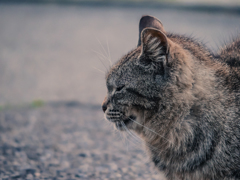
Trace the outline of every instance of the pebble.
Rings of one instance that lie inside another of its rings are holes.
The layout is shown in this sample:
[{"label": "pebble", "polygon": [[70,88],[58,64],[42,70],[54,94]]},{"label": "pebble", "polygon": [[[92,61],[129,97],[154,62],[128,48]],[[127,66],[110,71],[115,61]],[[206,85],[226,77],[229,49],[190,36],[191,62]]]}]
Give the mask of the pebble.
[{"label": "pebble", "polygon": [[128,169],[126,168],[121,168],[121,170],[124,174],[128,172]]},{"label": "pebble", "polygon": [[28,174],[26,178],[28,180],[32,180],[34,178],[32,174]]},{"label": "pebble", "polygon": [[110,166],[111,170],[113,170],[113,171],[118,169],[118,167],[115,163],[111,163]]},{"label": "pebble", "polygon": [[79,156],[84,158],[88,156],[84,153],[80,153]]},{"label": "pebble", "polygon": [[[87,109],[82,109],[75,107],[54,107],[49,106],[35,109],[29,108],[14,110],[0,111],[0,117],[5,117],[4,114],[9,114],[6,121],[0,118],[0,127],[3,120],[6,127],[9,127],[10,131],[0,131],[0,145],[3,149],[0,148],[0,172],[5,172],[0,175],[0,179],[19,178],[19,180],[24,179],[48,180],[57,179],[106,180],[129,180],[133,179],[140,180],[145,180],[150,178],[152,180],[159,180],[159,178],[152,178],[151,174],[147,175],[143,177],[144,171],[149,172],[153,172],[147,164],[137,160],[144,158],[139,149],[135,148],[129,144],[129,151],[125,148],[121,141],[116,141],[117,137],[113,132],[111,126],[108,126],[107,122],[98,120],[102,115],[102,111]],[[25,126],[31,121],[31,117],[38,119],[30,126]],[[12,142],[17,140],[17,146]],[[31,131],[26,128],[31,128]]]}]

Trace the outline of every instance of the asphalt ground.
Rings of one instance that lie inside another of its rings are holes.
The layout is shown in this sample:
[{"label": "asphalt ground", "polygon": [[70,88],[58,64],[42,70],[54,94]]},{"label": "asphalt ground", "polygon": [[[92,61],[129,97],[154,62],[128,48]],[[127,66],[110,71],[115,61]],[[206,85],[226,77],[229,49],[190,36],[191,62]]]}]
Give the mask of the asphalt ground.
[{"label": "asphalt ground", "polygon": [[107,69],[123,55],[135,47],[138,40],[138,22],[141,16],[147,14],[160,18],[167,32],[190,35],[202,42],[214,52],[217,52],[222,45],[238,35],[240,28],[240,16],[236,13],[225,12],[198,11],[173,8],[126,7],[108,6],[70,6],[50,4],[0,4],[0,178],[6,179],[138,179],[143,180],[150,179],[160,179],[146,155],[141,140],[134,136],[120,133],[104,120],[100,105],[106,93],[105,81],[104,77]]}]

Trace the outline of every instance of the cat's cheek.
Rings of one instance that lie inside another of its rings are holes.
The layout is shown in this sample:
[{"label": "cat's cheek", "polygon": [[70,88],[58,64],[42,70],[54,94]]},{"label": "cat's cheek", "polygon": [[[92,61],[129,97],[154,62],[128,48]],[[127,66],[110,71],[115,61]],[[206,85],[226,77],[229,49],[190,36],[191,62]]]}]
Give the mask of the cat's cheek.
[{"label": "cat's cheek", "polygon": [[141,110],[136,109],[138,108],[133,107],[129,108],[126,112],[126,116],[130,117],[129,118],[132,122],[133,123],[129,123],[129,128],[130,128],[140,133],[142,130],[144,122],[144,112],[145,111]]},{"label": "cat's cheek", "polygon": [[155,79],[156,84],[162,84],[163,78],[163,76],[161,75],[157,75],[156,74]]}]

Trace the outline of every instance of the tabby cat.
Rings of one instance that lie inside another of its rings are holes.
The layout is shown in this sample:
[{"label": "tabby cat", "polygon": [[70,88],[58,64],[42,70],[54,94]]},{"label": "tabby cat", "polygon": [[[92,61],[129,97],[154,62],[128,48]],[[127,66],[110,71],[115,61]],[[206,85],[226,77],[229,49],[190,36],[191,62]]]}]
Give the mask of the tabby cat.
[{"label": "tabby cat", "polygon": [[108,89],[108,93],[102,105],[106,119],[114,123],[119,130],[125,130],[124,126],[135,132],[144,140],[151,159],[159,171],[163,172],[167,180],[233,180],[240,179],[240,68],[240,39],[238,39],[222,49],[219,54],[214,55],[200,43],[191,38],[174,34],[170,34],[165,31],[161,22],[153,16],[143,16],[140,21],[139,26],[139,39],[137,47],[122,58],[110,69],[106,76],[106,84]]}]

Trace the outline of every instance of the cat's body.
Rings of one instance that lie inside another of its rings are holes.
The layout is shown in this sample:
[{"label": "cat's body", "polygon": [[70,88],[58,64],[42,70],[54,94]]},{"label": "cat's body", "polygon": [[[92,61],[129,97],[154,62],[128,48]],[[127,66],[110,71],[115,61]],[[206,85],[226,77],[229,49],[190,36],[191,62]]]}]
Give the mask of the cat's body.
[{"label": "cat's body", "polygon": [[107,80],[108,94],[103,103],[103,109],[108,120],[115,123],[120,130],[124,130],[123,126],[134,131],[144,140],[152,161],[158,169],[164,173],[169,180],[208,180],[223,179],[230,180],[240,179],[240,62],[240,39],[234,42],[222,50],[219,54],[214,56],[204,47],[190,38],[166,33],[162,26],[161,22],[155,18],[150,16],[144,16],[140,21],[140,36],[138,47],[126,55],[116,64],[112,68],[107,75]]}]

